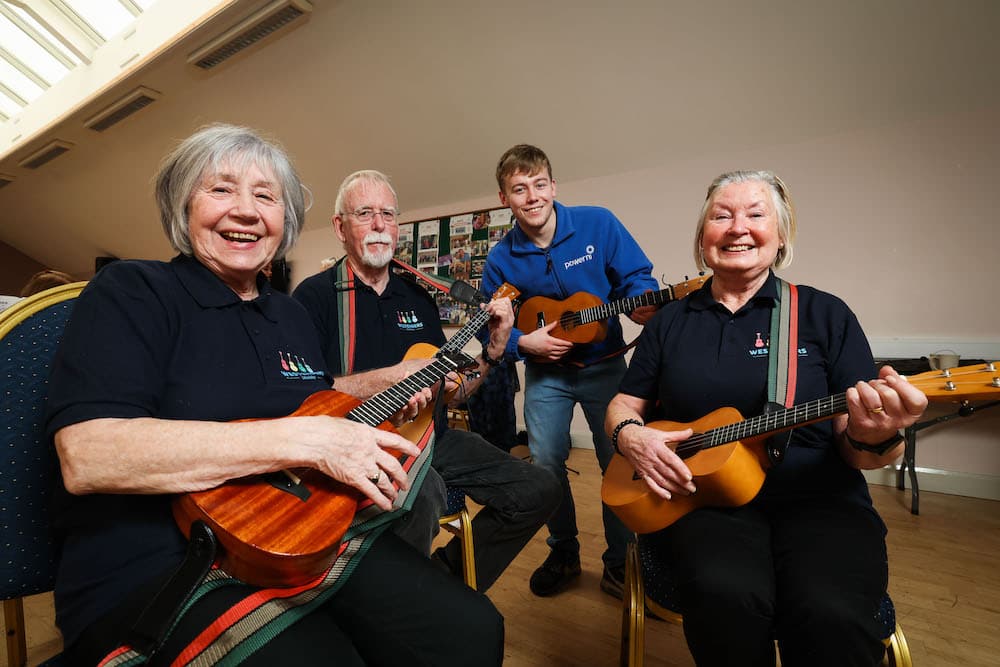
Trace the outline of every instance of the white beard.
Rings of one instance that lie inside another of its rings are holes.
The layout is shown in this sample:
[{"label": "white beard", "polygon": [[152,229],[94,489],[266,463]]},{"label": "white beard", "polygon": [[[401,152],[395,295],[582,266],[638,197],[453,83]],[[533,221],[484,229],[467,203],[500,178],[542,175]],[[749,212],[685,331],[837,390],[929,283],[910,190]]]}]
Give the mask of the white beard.
[{"label": "white beard", "polygon": [[[363,239],[363,246],[361,261],[367,266],[378,269],[383,268],[389,264],[393,258],[394,250],[392,247],[392,239],[390,235],[386,233],[370,232]],[[372,243],[384,243],[389,244],[389,247],[382,251],[372,252],[367,246]]]}]

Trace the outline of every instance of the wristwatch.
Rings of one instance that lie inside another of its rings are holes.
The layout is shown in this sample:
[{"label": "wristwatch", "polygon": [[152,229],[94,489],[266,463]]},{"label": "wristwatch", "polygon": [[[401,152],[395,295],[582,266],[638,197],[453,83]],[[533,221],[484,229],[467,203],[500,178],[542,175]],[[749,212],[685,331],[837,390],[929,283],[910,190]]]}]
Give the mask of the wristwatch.
[{"label": "wristwatch", "polygon": [[845,430],[845,435],[850,445],[855,449],[859,451],[870,452],[881,456],[898,444],[900,440],[904,439],[904,433],[898,432],[889,438],[881,442],[873,444],[865,443],[856,440],[849,435]]}]

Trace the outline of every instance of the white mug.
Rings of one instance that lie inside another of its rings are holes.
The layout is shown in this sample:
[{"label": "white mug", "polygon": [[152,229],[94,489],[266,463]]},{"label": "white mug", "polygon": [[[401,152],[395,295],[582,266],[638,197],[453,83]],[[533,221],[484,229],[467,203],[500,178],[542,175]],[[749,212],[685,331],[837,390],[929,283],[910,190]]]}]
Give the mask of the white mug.
[{"label": "white mug", "polygon": [[928,355],[928,361],[932,370],[945,370],[959,366],[960,355],[951,350],[942,350]]}]

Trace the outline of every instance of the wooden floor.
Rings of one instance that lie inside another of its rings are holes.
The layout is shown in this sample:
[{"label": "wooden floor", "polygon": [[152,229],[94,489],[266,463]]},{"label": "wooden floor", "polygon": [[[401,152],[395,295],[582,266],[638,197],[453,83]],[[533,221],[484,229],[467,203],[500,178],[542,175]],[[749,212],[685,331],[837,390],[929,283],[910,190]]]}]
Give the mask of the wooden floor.
[{"label": "wooden floor", "polygon": [[[889,527],[890,591],[916,667],[992,667],[1000,663],[1000,502],[922,492],[920,517],[909,513],[909,491],[872,485],[876,505]],[[593,451],[573,450],[569,464],[581,474],[571,475],[581,532],[583,575],[571,589],[553,598],[537,598],[529,592],[526,580],[547,554],[543,533],[536,536],[490,591],[490,596],[506,618],[506,667],[545,667],[616,666],[619,648],[621,603],[600,591],[602,537],[597,503],[600,479]],[[30,665],[39,663],[59,650],[59,637],[52,623],[51,595],[31,597],[26,605]],[[649,667],[692,665],[679,626],[648,620],[646,627],[646,663]]]}]

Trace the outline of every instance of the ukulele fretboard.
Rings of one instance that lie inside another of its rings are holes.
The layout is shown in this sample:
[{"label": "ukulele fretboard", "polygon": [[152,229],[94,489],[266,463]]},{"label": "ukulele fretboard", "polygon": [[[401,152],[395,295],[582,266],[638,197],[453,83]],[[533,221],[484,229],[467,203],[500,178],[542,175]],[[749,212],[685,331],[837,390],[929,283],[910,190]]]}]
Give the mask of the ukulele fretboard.
[{"label": "ukulele fretboard", "polygon": [[405,406],[411,397],[420,390],[433,385],[459,366],[458,362],[448,356],[440,356],[425,367],[414,373],[399,383],[373,396],[347,413],[346,418],[372,426],[380,425]]},{"label": "ukulele fretboard", "polygon": [[847,412],[846,393],[841,393],[761,415],[742,421],[715,428],[695,435],[677,447],[676,451],[681,457],[692,455],[698,451],[793,428],[799,425],[823,420]]}]

